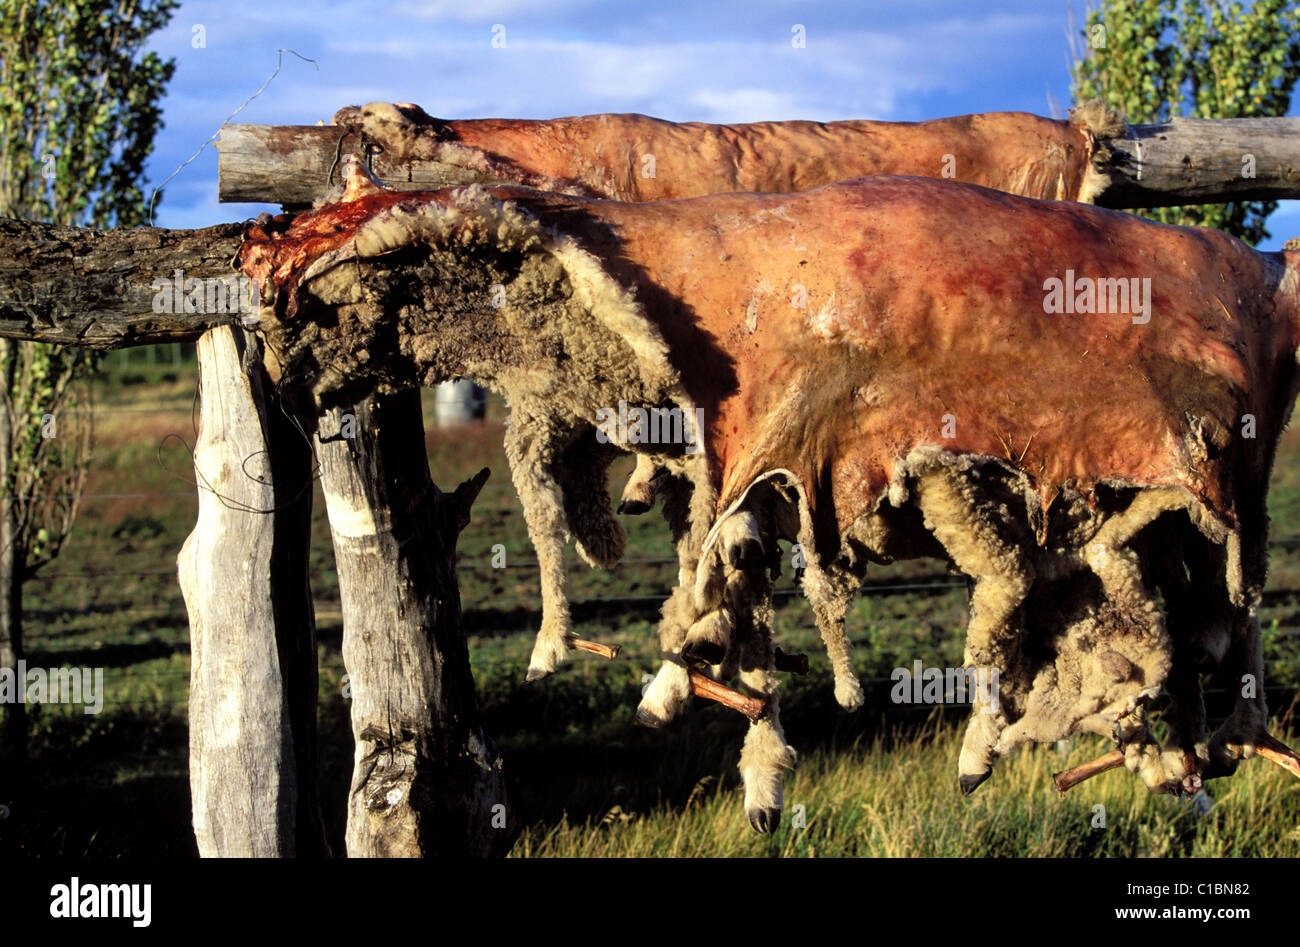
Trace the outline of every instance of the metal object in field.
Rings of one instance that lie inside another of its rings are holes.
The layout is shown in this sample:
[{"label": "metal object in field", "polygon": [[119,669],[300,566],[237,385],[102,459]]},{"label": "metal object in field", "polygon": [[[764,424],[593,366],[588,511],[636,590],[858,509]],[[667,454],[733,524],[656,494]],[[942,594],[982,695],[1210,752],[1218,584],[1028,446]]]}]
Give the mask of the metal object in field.
[{"label": "metal object in field", "polygon": [[484,418],[486,411],[486,390],[471,381],[463,379],[440,383],[435,388],[436,401],[435,412],[437,427],[441,429],[459,427]]}]

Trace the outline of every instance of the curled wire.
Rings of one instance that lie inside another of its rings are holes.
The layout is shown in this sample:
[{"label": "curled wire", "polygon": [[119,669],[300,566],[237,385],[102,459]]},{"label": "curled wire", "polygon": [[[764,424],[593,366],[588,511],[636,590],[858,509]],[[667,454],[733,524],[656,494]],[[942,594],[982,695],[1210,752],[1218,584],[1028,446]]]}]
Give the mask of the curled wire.
[{"label": "curled wire", "polygon": [[[275,385],[273,391],[274,405],[313,452],[313,463],[311,472],[289,499],[268,508],[259,508],[227,495],[216,489],[197,463],[192,446],[179,433],[171,432],[164,436],[158,445],[156,456],[159,466],[169,475],[197,489],[209,491],[226,508],[242,512],[258,514],[273,514],[293,507],[299,502],[304,492],[310,489],[321,473],[320,462],[315,458],[313,441],[296,417],[286,408],[283,393],[284,375]],[[176,439],[188,454],[197,479],[190,479],[172,469],[163,457],[163,448],[172,437]],[[265,448],[248,454],[240,461],[240,470],[246,478],[262,486],[274,486],[272,481],[250,472],[248,464],[255,458],[269,453]],[[200,371],[191,408],[192,434],[196,445],[199,435],[198,408],[201,396],[202,376]],[[279,356],[272,346],[268,346],[279,362]],[[258,329],[253,329],[260,338],[265,338]]]}]

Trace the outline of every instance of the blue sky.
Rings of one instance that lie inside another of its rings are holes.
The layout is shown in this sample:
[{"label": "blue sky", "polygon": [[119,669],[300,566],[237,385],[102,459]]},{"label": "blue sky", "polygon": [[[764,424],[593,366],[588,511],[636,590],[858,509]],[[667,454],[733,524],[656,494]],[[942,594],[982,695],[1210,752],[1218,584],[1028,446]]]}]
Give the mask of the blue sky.
[{"label": "blue sky", "polygon": [[[150,47],[177,62],[148,175],[154,187],[190,156],[275,69],[279,47],[316,60],[316,67],[285,53],[280,74],[234,121],[291,124],[326,122],[340,106],[376,101],[410,101],[443,118],[500,117],[542,118],[599,112],[640,112],[678,121],[831,120],[854,118],[914,120],[980,111],[1019,110],[1060,117],[1069,103],[1070,21],[1082,24],[1087,0],[914,0],[910,2],[773,2],[758,0],[729,4],[676,0],[606,4],[592,0],[404,0],[370,3],[197,0],[184,3]],[[250,217],[263,207],[216,203],[216,146],[212,146],[168,184],[154,221],[164,227],[195,227]],[[1270,219],[1270,250],[1300,232],[1300,202],[1286,202]],[[790,41],[795,23],[805,27],[806,47],[796,50]],[[493,48],[493,27],[504,26],[505,47]]]}]

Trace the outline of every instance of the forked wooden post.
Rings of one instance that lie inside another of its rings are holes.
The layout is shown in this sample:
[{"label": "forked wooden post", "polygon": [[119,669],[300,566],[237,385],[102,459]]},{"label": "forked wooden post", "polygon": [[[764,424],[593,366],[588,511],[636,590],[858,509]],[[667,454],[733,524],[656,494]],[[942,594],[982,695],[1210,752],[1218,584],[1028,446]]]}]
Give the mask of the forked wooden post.
[{"label": "forked wooden post", "polygon": [[488,470],[445,495],[430,480],[418,389],[393,395],[368,397],[350,410],[333,409],[322,416],[317,437],[321,477],[334,545],[344,623],[343,655],[349,678],[356,761],[348,800],[347,851],[353,857],[486,856],[504,854],[514,841],[515,820],[505,789],[502,761],[480,725],[455,576],[455,546]]},{"label": "forked wooden post", "polygon": [[194,829],[200,855],[230,857],[318,856],[326,853],[316,777],[316,642],[306,556],[311,499],[311,447],[275,403],[261,361],[261,342],[240,329],[221,326],[202,335],[197,346],[203,395],[194,462],[199,494],[199,516],[178,557],[179,577],[191,627],[190,770]]}]

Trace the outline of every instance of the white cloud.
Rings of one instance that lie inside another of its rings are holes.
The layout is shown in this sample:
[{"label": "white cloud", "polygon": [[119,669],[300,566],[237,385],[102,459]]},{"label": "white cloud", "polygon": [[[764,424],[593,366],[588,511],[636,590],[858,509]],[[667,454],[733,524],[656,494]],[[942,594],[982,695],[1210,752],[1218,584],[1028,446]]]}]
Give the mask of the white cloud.
[{"label": "white cloud", "polygon": [[701,88],[690,94],[689,102],[700,110],[700,120],[718,123],[739,123],[759,121],[777,121],[803,117],[809,114],[809,109],[793,94],[758,88],[741,88],[724,90],[709,88]]},{"label": "white cloud", "polygon": [[424,20],[452,20],[464,23],[478,23],[515,17],[540,15],[550,17],[580,9],[602,5],[596,0],[551,0],[545,3],[534,0],[476,0],[472,3],[461,0],[425,0],[425,2],[399,3],[392,8],[391,15],[401,17],[408,17]]}]

